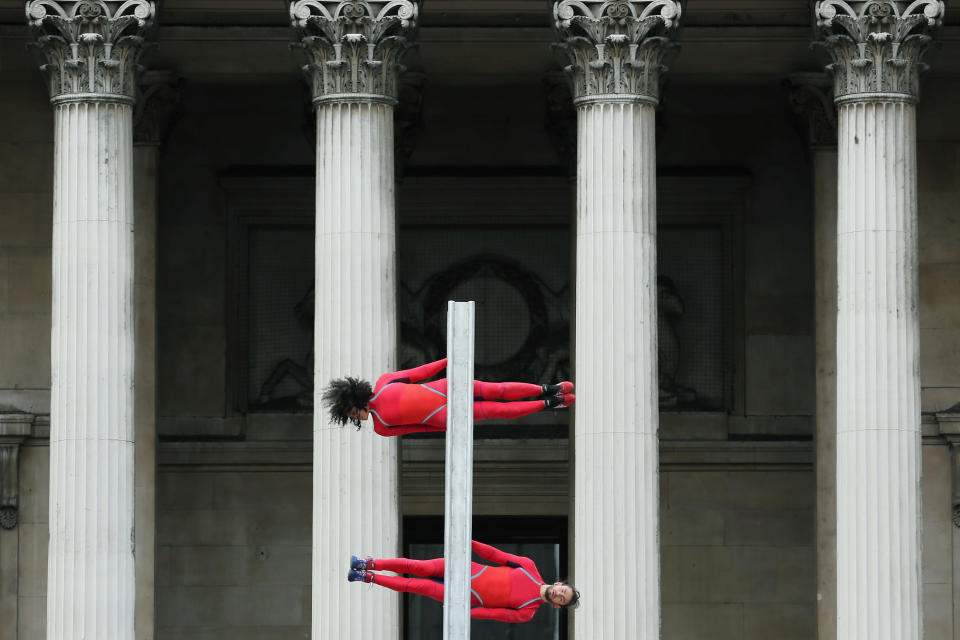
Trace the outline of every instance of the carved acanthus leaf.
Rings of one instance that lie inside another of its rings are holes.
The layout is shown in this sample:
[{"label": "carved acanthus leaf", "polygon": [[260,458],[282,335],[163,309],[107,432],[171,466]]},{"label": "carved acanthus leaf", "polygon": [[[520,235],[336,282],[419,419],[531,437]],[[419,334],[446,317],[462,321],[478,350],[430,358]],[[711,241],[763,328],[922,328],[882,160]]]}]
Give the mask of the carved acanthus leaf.
[{"label": "carved acanthus leaf", "polygon": [[945,9],[941,0],[915,0],[908,2],[892,0],[870,0],[863,2],[849,2],[845,0],[822,0],[817,2],[814,9],[819,38],[814,44],[825,48],[832,62],[825,68],[834,75],[834,91],[838,100],[861,94],[896,94],[902,98],[915,100],[919,94],[919,73],[927,68],[922,59],[942,23]]},{"label": "carved acanthus leaf", "polygon": [[661,80],[666,70],[665,58],[670,49],[676,46],[672,39],[679,25],[681,6],[680,0],[561,0],[554,3],[554,26],[559,42],[555,45],[569,63],[565,68],[570,80],[575,101],[579,102],[609,99],[644,99],[655,103],[659,98]]},{"label": "carved acanthus leaf", "polygon": [[367,96],[372,99],[381,98],[393,103],[397,97],[397,79],[403,68],[400,61],[411,45],[417,24],[418,6],[416,0],[297,0],[290,3],[290,16],[297,40],[293,46],[301,48],[308,60],[303,69],[311,86],[315,103],[352,97]]},{"label": "carved acanthus leaf", "polygon": [[70,2],[51,0],[29,0],[25,6],[28,25],[33,35],[32,45],[40,50],[46,62],[41,67],[48,77],[51,97],[54,101],[74,99],[125,99],[132,102],[135,96],[135,76],[139,69],[138,62],[153,27],[156,13],[154,2],[147,0],[81,0]]}]

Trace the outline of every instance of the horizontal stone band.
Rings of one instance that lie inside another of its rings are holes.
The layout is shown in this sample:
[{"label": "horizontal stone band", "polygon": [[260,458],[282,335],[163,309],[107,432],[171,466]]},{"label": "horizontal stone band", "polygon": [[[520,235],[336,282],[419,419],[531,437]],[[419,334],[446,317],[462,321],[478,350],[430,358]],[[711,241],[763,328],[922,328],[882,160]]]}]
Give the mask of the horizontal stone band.
[{"label": "horizontal stone band", "polygon": [[916,104],[918,101],[918,97],[914,95],[905,93],[885,92],[862,92],[860,93],[852,93],[836,97],[834,102],[838,105],[855,102],[868,102],[879,103],[883,102]]},{"label": "horizontal stone band", "polygon": [[395,106],[399,103],[397,99],[386,95],[378,94],[354,93],[337,93],[335,94],[327,94],[315,97],[312,103],[316,106],[331,103],[374,103],[385,104],[391,106]]},{"label": "horizontal stone band", "polygon": [[595,94],[591,95],[583,96],[574,99],[573,103],[576,107],[585,106],[592,104],[605,103],[634,104],[648,104],[652,106],[657,106],[660,101],[656,98],[651,96],[639,94]]},{"label": "horizontal stone band", "polygon": [[120,94],[104,93],[72,93],[58,95],[50,99],[51,104],[54,106],[67,103],[114,103],[130,105],[134,105],[136,101],[135,97]]}]

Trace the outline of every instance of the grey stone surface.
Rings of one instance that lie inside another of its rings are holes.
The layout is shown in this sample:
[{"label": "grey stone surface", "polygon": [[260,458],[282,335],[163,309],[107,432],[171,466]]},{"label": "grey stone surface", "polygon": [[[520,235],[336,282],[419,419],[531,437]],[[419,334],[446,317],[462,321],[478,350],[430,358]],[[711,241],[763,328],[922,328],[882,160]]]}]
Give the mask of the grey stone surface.
[{"label": "grey stone surface", "polygon": [[49,517],[48,509],[49,483],[49,448],[44,446],[23,446],[20,451],[20,495],[19,518],[20,522],[26,524],[47,524]]},{"label": "grey stone surface", "polygon": [[11,530],[0,529],[0,620],[4,621],[0,626],[0,640],[17,640],[17,630],[16,625],[10,622],[17,620],[18,610],[18,582],[19,564],[18,557],[19,529],[15,528]]},{"label": "grey stone surface", "polygon": [[745,605],[743,611],[744,622],[742,638],[749,639],[775,638],[779,640],[809,640],[816,637],[815,615],[814,604],[767,604],[757,605],[753,604]]},{"label": "grey stone surface", "polygon": [[49,536],[47,524],[25,524],[21,523],[18,528],[20,529],[19,560],[19,585],[18,592],[21,597],[29,597],[36,598],[45,597],[47,593],[47,549]]},{"label": "grey stone surface", "polygon": [[691,640],[705,638],[713,640],[740,640],[744,637],[744,607],[740,604],[677,604],[664,602],[662,613],[662,637],[674,640]]},{"label": "grey stone surface", "polygon": [[17,623],[18,635],[16,640],[46,640],[46,626],[47,618],[46,614],[47,602],[46,596],[31,597],[27,596],[20,596]]},{"label": "grey stone surface", "polygon": [[813,410],[814,365],[812,335],[748,335],[746,339],[745,355],[746,365],[746,405],[748,413],[793,413],[810,414]]}]

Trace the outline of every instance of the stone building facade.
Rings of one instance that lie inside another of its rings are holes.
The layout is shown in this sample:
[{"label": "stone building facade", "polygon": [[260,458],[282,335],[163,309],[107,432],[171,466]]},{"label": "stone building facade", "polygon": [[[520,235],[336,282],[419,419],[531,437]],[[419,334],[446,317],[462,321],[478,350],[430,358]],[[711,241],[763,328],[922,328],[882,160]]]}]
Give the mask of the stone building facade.
[{"label": "stone building facade", "polygon": [[938,0],[896,1],[452,0],[221,0],[0,1],[0,640],[53,638],[234,639],[434,638],[440,606],[343,581],[349,554],[430,556],[442,551],[443,439],[431,435],[380,439],[369,429],[334,428],[314,406],[316,389],[331,376],[378,374],[442,357],[446,299],[477,300],[477,376],[489,380],[576,381],[577,408],[475,427],[474,536],[534,558],[546,579],[570,577],[584,601],[571,616],[543,609],[525,628],[475,621],[474,638],[960,639],[960,504],[954,447],[960,428],[960,117],[960,19]]}]

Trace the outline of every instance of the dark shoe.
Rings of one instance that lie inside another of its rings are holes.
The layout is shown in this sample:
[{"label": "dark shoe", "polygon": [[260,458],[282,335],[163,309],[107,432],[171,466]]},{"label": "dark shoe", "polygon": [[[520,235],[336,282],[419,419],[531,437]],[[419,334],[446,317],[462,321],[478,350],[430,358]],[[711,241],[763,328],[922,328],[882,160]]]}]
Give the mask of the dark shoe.
[{"label": "dark shoe", "polygon": [[352,569],[348,571],[347,581],[351,582],[355,582],[359,581],[367,583],[372,582],[373,574],[364,570],[358,570]]},{"label": "dark shoe", "polygon": [[565,381],[558,384],[545,384],[541,385],[542,392],[541,396],[545,398],[558,395],[571,393],[574,389],[573,382]]},{"label": "dark shoe", "polygon": [[351,569],[364,571],[366,570],[373,569],[373,558],[368,556],[368,557],[363,558],[355,556],[351,556],[350,565]]},{"label": "dark shoe", "polygon": [[550,409],[560,407],[563,401],[563,396],[550,396],[543,400],[545,409]]}]

